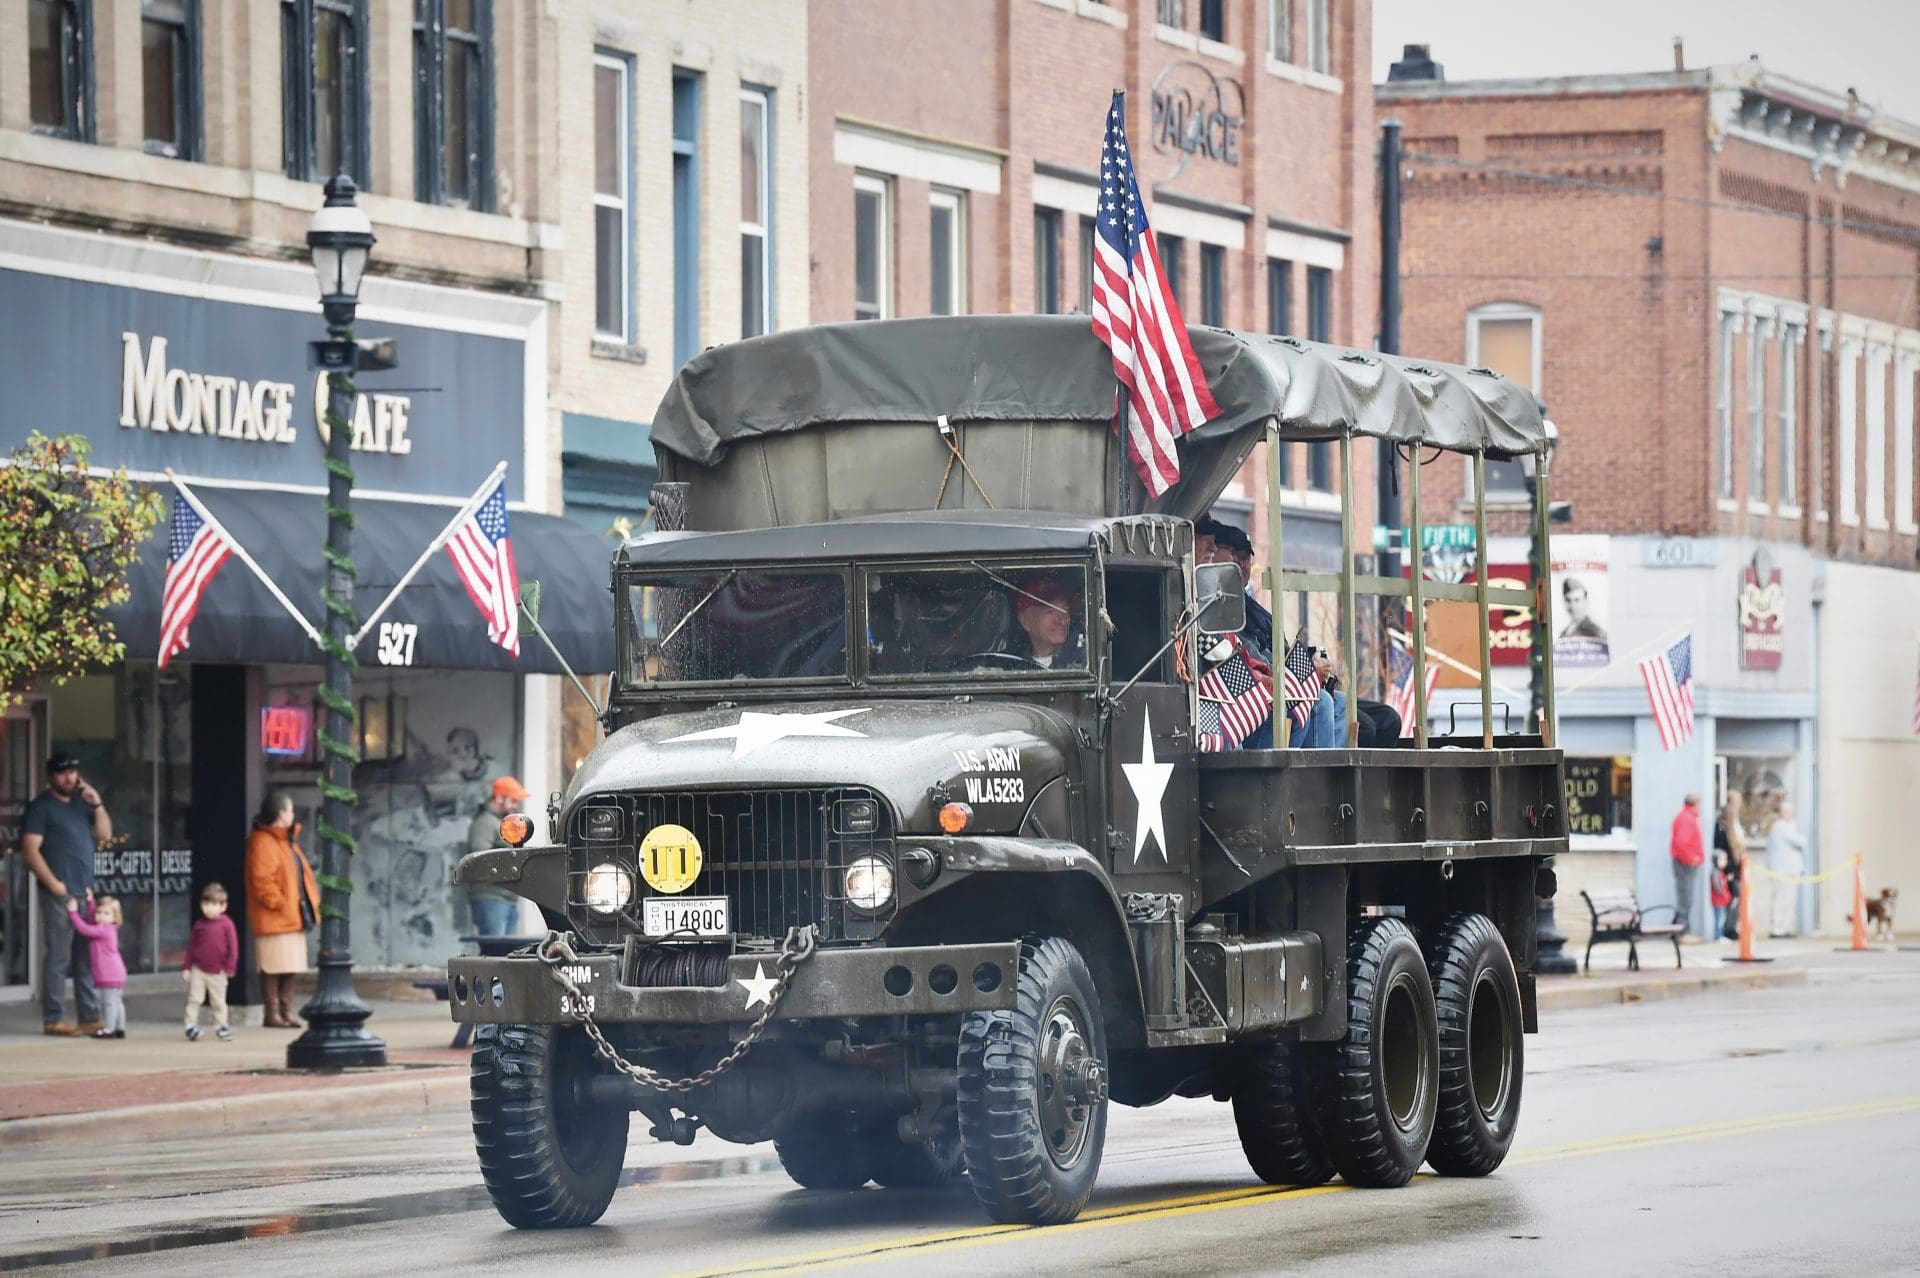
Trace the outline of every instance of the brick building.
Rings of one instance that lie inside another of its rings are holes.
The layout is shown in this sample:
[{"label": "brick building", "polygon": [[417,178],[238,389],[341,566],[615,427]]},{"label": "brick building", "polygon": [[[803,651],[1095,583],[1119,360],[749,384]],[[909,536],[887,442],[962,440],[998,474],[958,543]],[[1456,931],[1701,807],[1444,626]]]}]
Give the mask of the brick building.
[{"label": "brick building", "polygon": [[[884,24],[868,8],[818,0],[810,4],[812,311],[814,321],[969,312],[1088,311],[1097,163],[1110,93],[1128,89],[1128,131],[1162,255],[1188,321],[1372,346],[1377,309],[1371,96],[1365,89],[1371,37],[1369,5],[1315,0],[1042,0],[897,0]],[[1288,545],[1314,567],[1332,567],[1339,548],[1334,450],[1291,446]],[[1265,464],[1258,453],[1215,513],[1257,523]],[[1358,486],[1370,493],[1370,450],[1361,450]]]},{"label": "brick building", "polygon": [[[400,368],[361,377],[369,431],[355,436],[363,613],[501,459],[522,573],[555,587],[596,576],[581,614],[605,643],[604,552],[611,525],[642,517],[652,461],[643,428],[680,361],[704,345],[807,319],[806,7],[798,3],[433,0],[114,0],[0,0],[0,381],[10,400],[0,450],[34,430],[88,435],[96,461],[158,484],[172,466],[301,604],[312,605],[322,472],[305,342],[323,334],[304,235],[328,174],[348,172],[378,236],[362,295],[360,331],[398,337]],[[193,623],[193,646],[160,673],[138,574],[123,664],[37,695],[0,719],[0,849],[10,850],[21,805],[43,783],[40,762],[53,746],[74,751],[107,798],[122,837],[100,869],[129,901],[128,956],[137,969],[178,955],[195,885],[214,876],[234,887],[249,815],[267,789],[289,789],[302,810],[315,803],[312,698],[318,655],[249,577],[230,560]],[[514,772],[543,804],[581,748],[560,749],[564,727],[586,733],[542,649],[450,659],[443,638],[485,628],[463,595],[434,621],[409,609],[459,584],[439,554],[361,649],[355,951],[361,963],[440,962],[467,926],[446,874],[491,777]],[[32,892],[6,857],[0,981],[29,979]]]},{"label": "brick building", "polygon": [[[1830,870],[1861,850],[1876,883],[1911,879],[1920,868],[1893,795],[1920,783],[1914,711],[1920,652],[1913,402],[1920,357],[1920,127],[1878,115],[1856,97],[1805,84],[1754,62],[1647,74],[1502,81],[1395,80],[1375,88],[1378,114],[1405,122],[1404,340],[1408,349],[1491,366],[1535,388],[1560,430],[1553,496],[1572,501],[1554,582],[1561,630],[1560,706],[1582,836],[1567,877],[1637,879],[1645,900],[1672,900],[1666,833],[1684,792],[1742,791],[1757,849],[1783,800],[1795,803],[1814,865]],[[1634,663],[1690,633],[1697,705],[1693,740],[1664,750]],[[1837,926],[1839,890],[1806,891],[1803,918]],[[1433,488],[1459,496],[1462,474],[1442,466]],[[1518,474],[1506,474],[1507,505],[1525,507]],[[1494,562],[1518,557],[1496,543]]]}]

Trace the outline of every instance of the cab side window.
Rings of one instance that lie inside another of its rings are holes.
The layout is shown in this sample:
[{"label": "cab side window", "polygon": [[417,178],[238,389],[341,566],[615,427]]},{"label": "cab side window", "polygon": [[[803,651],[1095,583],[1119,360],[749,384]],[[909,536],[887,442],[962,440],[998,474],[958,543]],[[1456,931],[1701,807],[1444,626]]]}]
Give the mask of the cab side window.
[{"label": "cab side window", "polygon": [[[1167,607],[1172,574],[1166,570],[1116,567],[1106,571],[1106,610],[1114,628],[1110,636],[1111,668],[1109,676],[1116,684],[1132,678],[1166,641],[1170,630]],[[1172,678],[1172,657],[1169,649],[1142,678],[1149,682],[1170,682]]]}]

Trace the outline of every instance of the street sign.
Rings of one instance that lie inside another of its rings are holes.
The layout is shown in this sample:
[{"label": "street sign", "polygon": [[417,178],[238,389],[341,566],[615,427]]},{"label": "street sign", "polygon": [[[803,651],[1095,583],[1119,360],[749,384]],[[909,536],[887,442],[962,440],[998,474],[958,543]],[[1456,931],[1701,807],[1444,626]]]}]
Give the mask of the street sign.
[{"label": "street sign", "polygon": [[[1422,528],[1421,546],[1424,550],[1447,549],[1471,549],[1475,546],[1474,525],[1465,523],[1426,525]],[[1373,545],[1376,550],[1387,549],[1389,542],[1388,530],[1382,525],[1375,525],[1373,531]],[[1394,547],[1405,547],[1411,541],[1411,528],[1402,528],[1394,531],[1391,541]]]}]

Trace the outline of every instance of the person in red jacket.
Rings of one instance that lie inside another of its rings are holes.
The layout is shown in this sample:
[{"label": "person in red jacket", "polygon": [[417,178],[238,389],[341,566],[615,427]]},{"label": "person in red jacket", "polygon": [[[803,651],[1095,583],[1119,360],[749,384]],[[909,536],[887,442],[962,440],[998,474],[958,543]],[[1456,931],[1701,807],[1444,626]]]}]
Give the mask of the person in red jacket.
[{"label": "person in red jacket", "polygon": [[228,895],[222,883],[211,882],[204,886],[200,902],[201,917],[192,923],[183,976],[187,984],[184,1031],[188,1040],[197,1040],[200,1035],[198,1010],[203,1000],[214,1013],[217,1037],[225,1041],[232,1037],[226,993],[229,980],[236,973],[239,950],[235,923],[227,916]]},{"label": "person in red jacket", "polygon": [[1683,928],[1690,931],[1696,885],[1705,859],[1702,831],[1699,816],[1700,795],[1689,792],[1672,825],[1670,848],[1675,882],[1676,918]]}]

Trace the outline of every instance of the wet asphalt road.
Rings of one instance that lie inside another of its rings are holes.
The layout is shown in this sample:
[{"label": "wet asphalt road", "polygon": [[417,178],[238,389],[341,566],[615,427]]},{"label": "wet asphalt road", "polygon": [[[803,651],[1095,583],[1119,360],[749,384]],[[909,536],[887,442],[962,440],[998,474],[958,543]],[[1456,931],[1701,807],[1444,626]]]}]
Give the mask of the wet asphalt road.
[{"label": "wet asphalt road", "polygon": [[1017,1270],[1266,1273],[1308,1265],[1330,1272],[1488,1273],[1912,1273],[1920,1271],[1920,952],[1832,957],[1807,986],[1558,1013],[1530,1040],[1520,1137],[1506,1166],[1484,1181],[1421,1179],[1402,1191],[1270,1190],[1245,1170],[1227,1107],[1200,1100],[1114,1113],[1100,1184],[1088,1213],[1074,1225],[1036,1232],[985,1225],[966,1192],[799,1192],[764,1147],[742,1148],[702,1139],[685,1151],[636,1140],[629,1154],[633,1178],[597,1228],[569,1233],[523,1234],[505,1228],[485,1201],[464,1127],[386,1121],[327,1132],[277,1132],[8,1151],[0,1184],[0,1270],[79,1261],[96,1273],[726,1273],[860,1270],[935,1275]]}]

